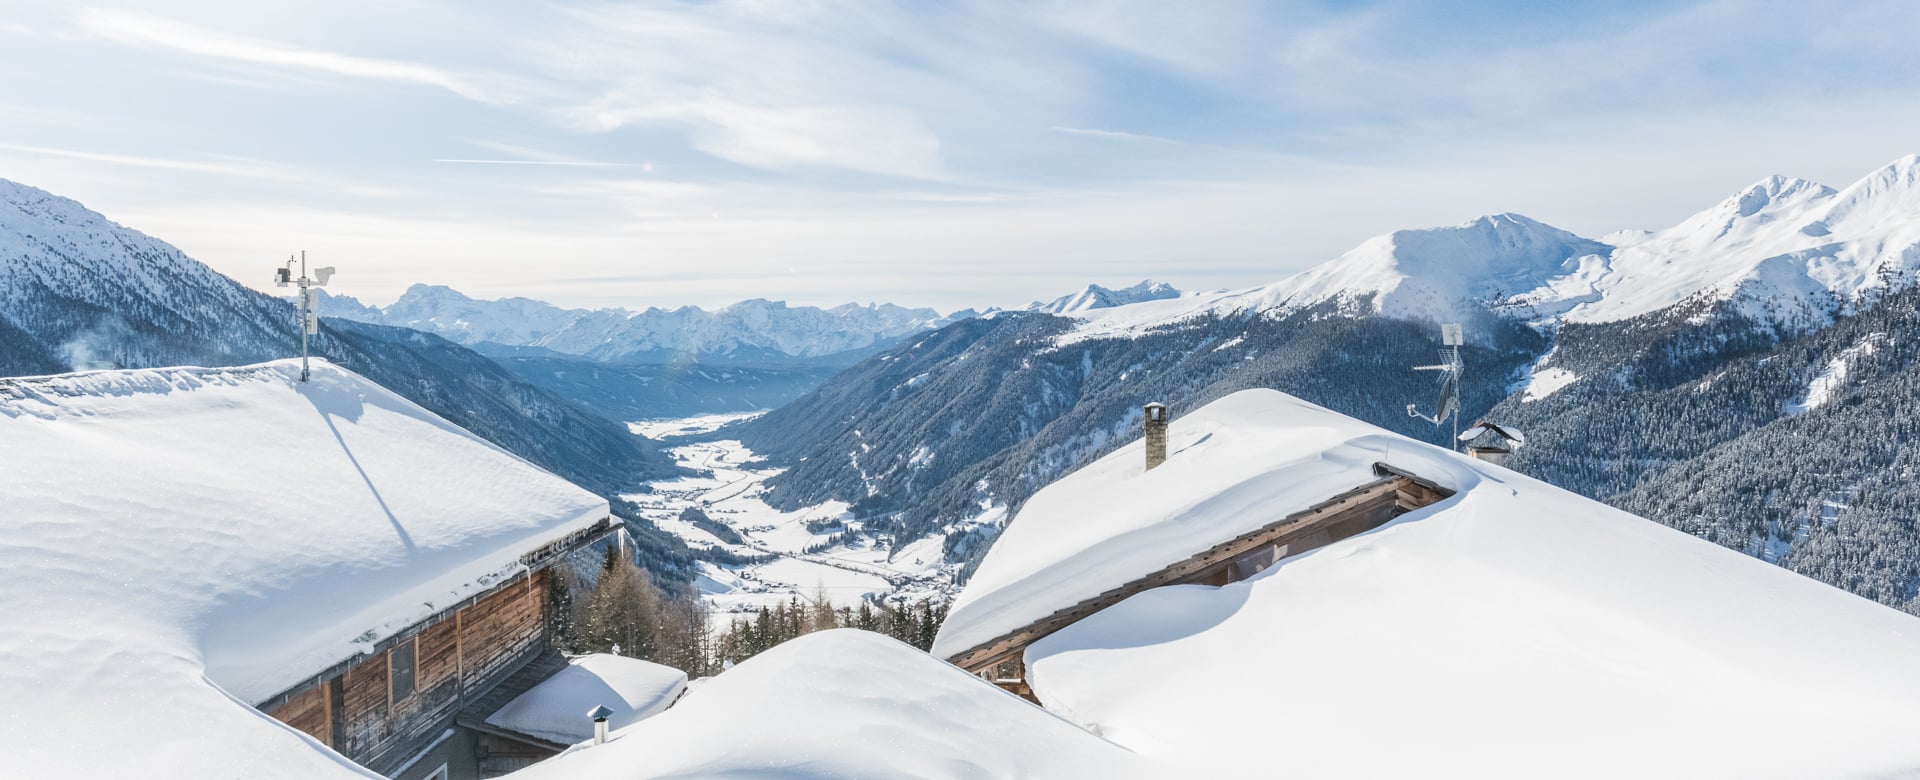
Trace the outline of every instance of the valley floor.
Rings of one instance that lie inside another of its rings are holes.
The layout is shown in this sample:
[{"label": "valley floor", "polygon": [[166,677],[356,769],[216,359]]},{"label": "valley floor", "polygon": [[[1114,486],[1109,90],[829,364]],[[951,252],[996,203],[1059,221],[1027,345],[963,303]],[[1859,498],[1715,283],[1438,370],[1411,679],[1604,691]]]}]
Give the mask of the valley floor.
[{"label": "valley floor", "polygon": [[[704,475],[650,483],[653,492],[623,496],[643,508],[648,519],[697,550],[718,549],[759,560],[749,565],[725,566],[701,560],[698,586],[712,613],[713,628],[724,631],[734,619],[751,618],[756,610],[798,598],[805,602],[823,594],[837,606],[857,606],[864,598],[909,601],[950,595],[953,567],[943,561],[940,537],[925,538],[896,549],[885,539],[865,535],[843,502],[833,501],[786,513],[764,503],[765,481],[783,471],[756,463],[756,454],[736,440],[688,443],[669,450],[678,465]],[[635,433],[659,438],[703,433],[756,414],[720,414],[680,419],[643,421],[628,424]],[[730,543],[680,517],[690,507],[739,534],[740,544]]]}]

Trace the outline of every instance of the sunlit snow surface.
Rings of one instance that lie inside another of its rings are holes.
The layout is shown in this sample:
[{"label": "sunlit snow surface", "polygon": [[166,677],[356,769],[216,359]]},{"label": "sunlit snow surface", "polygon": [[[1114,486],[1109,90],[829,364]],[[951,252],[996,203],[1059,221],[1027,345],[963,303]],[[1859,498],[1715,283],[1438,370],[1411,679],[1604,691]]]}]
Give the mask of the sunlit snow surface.
[{"label": "sunlit snow surface", "polygon": [[1512,472],[1401,438],[1270,390],[1240,392],[1174,421],[1165,465],[1145,473],[1137,443],[1070,475],[1032,497],[982,563],[942,632],[936,655],[954,653],[1254,526],[1283,517],[1370,478],[1372,461],[1383,460],[1461,491],[1378,529],[1284,561],[1250,580],[1222,587],[1182,586],[1149,590],[1052,635],[1029,648],[1030,680],[1047,708],[1147,757],[1210,775],[1260,765],[1303,777],[1873,777],[1920,770],[1920,620]]},{"label": "sunlit snow surface", "polygon": [[487,724],[565,745],[591,739],[595,726],[585,714],[603,705],[611,711],[607,727],[617,730],[664,711],[687,690],[687,674],[677,669],[643,660],[606,654],[594,654],[570,659],[568,666],[505,704],[485,720]]},{"label": "sunlit snow surface", "polygon": [[804,636],[769,650],[700,685],[671,710],[615,733],[607,745],[581,748],[512,776],[529,780],[726,777],[741,778],[979,778],[1123,778],[1184,776],[1173,768],[1161,768],[924,653],[879,634],[843,629]]},{"label": "sunlit snow surface", "polygon": [[378,640],[523,570],[519,556],[607,516],[606,502],[464,431],[357,375],[316,361],[311,383],[299,383],[297,362],[284,361],[246,368],[107,371],[0,382],[0,749],[15,776],[313,777],[345,763],[248,706],[370,648]]}]

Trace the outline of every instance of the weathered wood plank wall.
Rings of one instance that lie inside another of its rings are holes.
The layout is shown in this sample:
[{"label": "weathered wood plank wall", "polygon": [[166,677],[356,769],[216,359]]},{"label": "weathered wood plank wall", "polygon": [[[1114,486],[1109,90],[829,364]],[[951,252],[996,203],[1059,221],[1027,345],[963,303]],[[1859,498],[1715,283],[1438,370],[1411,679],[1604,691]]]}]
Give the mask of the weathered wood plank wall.
[{"label": "weathered wood plank wall", "polygon": [[[399,644],[412,646],[415,663],[415,684],[412,693],[393,700],[389,674],[393,648],[366,657],[347,670],[335,685],[318,685],[269,710],[267,714],[310,735],[364,766],[378,762],[397,747],[417,742],[443,727],[465,699],[476,696],[520,661],[544,645],[545,604],[549,573],[541,570],[466,607]],[[336,729],[332,709],[340,710]],[[332,701],[337,689],[339,702]]]}]

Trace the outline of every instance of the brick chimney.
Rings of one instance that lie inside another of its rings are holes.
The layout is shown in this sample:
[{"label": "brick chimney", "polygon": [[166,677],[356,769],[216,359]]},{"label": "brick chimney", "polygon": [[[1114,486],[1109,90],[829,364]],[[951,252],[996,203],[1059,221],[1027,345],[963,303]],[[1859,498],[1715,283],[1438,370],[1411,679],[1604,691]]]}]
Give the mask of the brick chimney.
[{"label": "brick chimney", "polygon": [[1167,455],[1167,432],[1169,417],[1169,407],[1162,403],[1155,402],[1144,405],[1144,418],[1146,461],[1145,468],[1150,470],[1165,462]]}]

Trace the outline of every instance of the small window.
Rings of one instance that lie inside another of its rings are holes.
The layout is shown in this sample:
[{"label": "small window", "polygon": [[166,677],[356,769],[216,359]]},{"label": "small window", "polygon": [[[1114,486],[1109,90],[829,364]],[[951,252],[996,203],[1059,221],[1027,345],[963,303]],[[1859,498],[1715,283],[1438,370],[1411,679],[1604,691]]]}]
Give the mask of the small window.
[{"label": "small window", "polygon": [[447,764],[443,764],[427,775],[423,780],[449,780],[450,776],[449,767]]},{"label": "small window", "polygon": [[415,689],[416,664],[415,653],[416,648],[414,640],[408,640],[392,648],[389,653],[391,701],[396,703],[412,695]]}]

